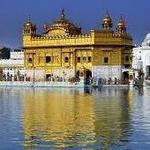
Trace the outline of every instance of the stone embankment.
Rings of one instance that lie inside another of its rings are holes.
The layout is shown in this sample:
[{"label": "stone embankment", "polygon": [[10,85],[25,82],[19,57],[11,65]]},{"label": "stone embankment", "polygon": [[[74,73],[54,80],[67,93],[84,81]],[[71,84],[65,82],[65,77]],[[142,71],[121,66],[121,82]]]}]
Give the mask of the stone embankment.
[{"label": "stone embankment", "polygon": [[32,87],[38,88],[42,88],[55,87],[62,88],[60,87],[67,88],[71,88],[75,87],[80,88],[84,87],[84,83],[82,82],[77,82],[73,83],[69,82],[32,82],[16,81],[0,81],[0,87],[29,87],[34,88]]},{"label": "stone embankment", "polygon": [[98,88],[105,87],[113,88],[116,87],[120,88],[129,87],[129,85],[127,84],[116,84],[118,85],[112,84],[107,84],[99,85],[93,84],[89,85],[85,85],[83,81],[81,82],[55,82],[51,81],[47,82],[49,81],[43,82],[37,82],[37,81],[35,82],[31,81],[33,82],[26,81],[28,82],[22,81],[0,81],[0,87],[5,87],[3,88],[12,87],[16,87],[23,88],[21,87],[34,88],[77,88],[92,87]]}]

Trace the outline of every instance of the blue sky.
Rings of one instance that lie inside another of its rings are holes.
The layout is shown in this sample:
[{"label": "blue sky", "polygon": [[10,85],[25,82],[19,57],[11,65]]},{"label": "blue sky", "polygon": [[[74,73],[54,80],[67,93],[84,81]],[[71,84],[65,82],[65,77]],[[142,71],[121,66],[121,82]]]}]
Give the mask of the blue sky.
[{"label": "blue sky", "polygon": [[114,25],[115,26],[120,16],[121,15],[125,16],[127,24],[127,29],[129,33],[133,36],[134,43],[138,44],[142,41],[146,33],[150,32],[150,0],[0,0],[1,4],[0,15],[0,46],[5,46],[13,48],[17,48],[22,46],[22,27],[23,23],[27,20],[30,14],[33,22],[37,25],[39,33],[42,32],[43,24],[46,23],[51,23],[59,17],[61,9],[65,8],[66,15],[70,20],[77,24],[80,24],[84,32],[86,32],[92,29],[97,29],[101,27],[101,23],[102,19],[105,15],[106,11],[108,10],[112,17]]}]

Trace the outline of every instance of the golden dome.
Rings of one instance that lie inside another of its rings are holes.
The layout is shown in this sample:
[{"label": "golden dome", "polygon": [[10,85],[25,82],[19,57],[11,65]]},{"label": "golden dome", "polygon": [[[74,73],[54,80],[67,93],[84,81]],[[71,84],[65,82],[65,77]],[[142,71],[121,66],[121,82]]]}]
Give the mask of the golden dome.
[{"label": "golden dome", "polygon": [[62,10],[60,19],[59,19],[55,21],[54,22],[52,25],[48,25],[44,27],[45,29],[45,33],[51,33],[49,32],[53,30],[57,30],[59,29],[64,30],[65,33],[63,34],[71,34],[69,35],[81,34],[81,28],[76,26],[67,19],[66,19],[64,10]]},{"label": "golden dome", "polygon": [[28,26],[29,27],[33,26],[32,22],[28,20],[28,21],[24,23],[24,26]]},{"label": "golden dome", "polygon": [[107,15],[104,17],[103,22],[102,24],[103,28],[108,29],[112,28],[112,20],[108,12]]},{"label": "golden dome", "polygon": [[110,17],[111,16],[107,16],[103,19],[103,23],[111,23],[112,21]]},{"label": "golden dome", "polygon": [[126,25],[124,20],[123,17],[120,17],[119,21],[117,25],[117,31],[124,32],[126,31]]},{"label": "golden dome", "polygon": [[27,28],[36,29],[36,25],[34,25],[31,21],[30,15],[28,19],[24,24],[24,27]]},{"label": "golden dome", "polygon": [[36,25],[35,25],[32,23],[30,17],[23,25],[23,34],[36,34]]}]

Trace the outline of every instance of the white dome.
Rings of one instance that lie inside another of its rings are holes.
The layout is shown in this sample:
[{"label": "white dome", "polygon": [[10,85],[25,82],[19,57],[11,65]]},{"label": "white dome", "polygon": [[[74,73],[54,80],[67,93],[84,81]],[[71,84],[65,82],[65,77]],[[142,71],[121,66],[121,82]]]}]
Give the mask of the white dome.
[{"label": "white dome", "polygon": [[146,36],[146,38],[150,38],[150,34],[149,32]]},{"label": "white dome", "polygon": [[150,46],[150,33],[148,33],[145,38],[143,42],[142,41],[142,46]]}]

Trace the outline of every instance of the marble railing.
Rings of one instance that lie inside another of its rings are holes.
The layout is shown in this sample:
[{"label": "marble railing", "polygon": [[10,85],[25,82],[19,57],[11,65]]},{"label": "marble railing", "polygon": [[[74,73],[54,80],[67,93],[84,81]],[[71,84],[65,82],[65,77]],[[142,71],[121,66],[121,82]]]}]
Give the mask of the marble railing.
[{"label": "marble railing", "polygon": [[51,87],[66,88],[70,87],[70,88],[74,87],[81,88],[79,87],[84,87],[84,82],[73,82],[75,83],[67,82],[47,82],[49,81],[45,82],[35,82],[31,81],[33,82],[19,81],[0,81],[0,87],[32,87],[43,88],[41,87],[45,88],[44,87],[46,88]]}]

